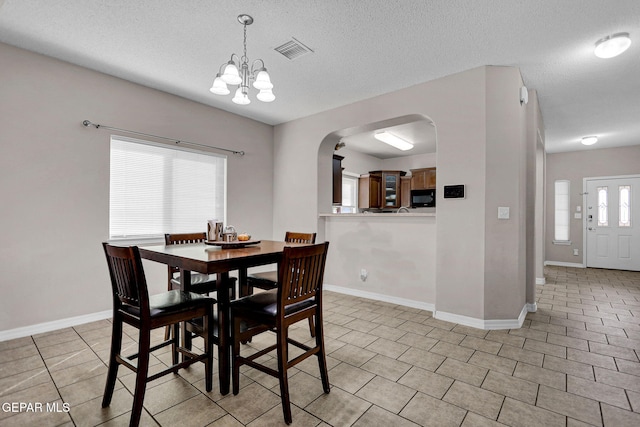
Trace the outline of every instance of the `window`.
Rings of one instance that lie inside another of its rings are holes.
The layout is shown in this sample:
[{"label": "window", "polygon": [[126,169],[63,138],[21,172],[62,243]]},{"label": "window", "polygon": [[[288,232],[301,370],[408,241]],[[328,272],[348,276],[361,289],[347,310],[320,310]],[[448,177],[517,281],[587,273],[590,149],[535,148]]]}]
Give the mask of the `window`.
[{"label": "window", "polygon": [[569,196],[570,182],[567,180],[559,180],[555,182],[555,222],[554,243],[564,243],[569,242],[569,216],[570,212],[569,205]]},{"label": "window", "polygon": [[341,213],[357,213],[358,187],[359,178],[356,174],[355,176],[347,172],[343,172],[342,179],[342,194]]},{"label": "window", "polygon": [[630,203],[631,187],[629,184],[624,186],[619,186],[619,227],[631,227],[631,207]]},{"label": "window", "polygon": [[127,239],[158,238],[168,233],[204,231],[208,219],[225,220],[226,180],[226,157],[214,154],[181,148],[169,148],[164,145],[122,137],[112,136],[110,154],[110,204],[109,227],[110,239]]},{"label": "window", "polygon": [[608,218],[608,186],[602,187],[597,187],[597,201],[598,205],[597,218],[597,225],[600,226],[605,227],[609,225]]}]

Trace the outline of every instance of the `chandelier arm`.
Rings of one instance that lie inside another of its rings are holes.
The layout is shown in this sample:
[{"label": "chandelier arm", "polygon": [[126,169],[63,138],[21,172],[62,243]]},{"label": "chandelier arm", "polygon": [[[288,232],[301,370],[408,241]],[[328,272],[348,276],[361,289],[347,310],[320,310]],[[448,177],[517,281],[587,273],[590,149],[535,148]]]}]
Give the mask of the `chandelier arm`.
[{"label": "chandelier arm", "polygon": [[256,76],[254,76],[255,73],[258,69],[255,68],[255,64],[258,62],[260,62],[262,66],[261,65],[260,69],[266,68],[263,60],[261,59],[257,59],[252,62],[251,71],[252,78]]}]

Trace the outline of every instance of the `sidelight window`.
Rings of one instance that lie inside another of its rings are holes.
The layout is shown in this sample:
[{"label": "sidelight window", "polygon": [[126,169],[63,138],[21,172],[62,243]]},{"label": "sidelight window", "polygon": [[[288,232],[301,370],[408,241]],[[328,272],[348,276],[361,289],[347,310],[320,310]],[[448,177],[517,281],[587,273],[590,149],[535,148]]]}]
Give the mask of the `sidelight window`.
[{"label": "sidelight window", "polygon": [[569,241],[569,216],[570,212],[569,205],[569,196],[570,182],[567,180],[557,180],[555,183],[555,220],[554,243],[565,244]]}]

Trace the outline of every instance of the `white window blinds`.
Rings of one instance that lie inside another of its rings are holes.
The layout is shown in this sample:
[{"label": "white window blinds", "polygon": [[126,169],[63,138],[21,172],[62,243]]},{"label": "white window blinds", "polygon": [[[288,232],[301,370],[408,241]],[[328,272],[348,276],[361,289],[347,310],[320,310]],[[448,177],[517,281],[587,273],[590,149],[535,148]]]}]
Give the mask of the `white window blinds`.
[{"label": "white window blinds", "polygon": [[110,202],[109,231],[111,239],[120,239],[161,237],[166,233],[177,233],[206,231],[206,223],[208,219],[218,219],[224,221],[226,194],[226,157],[218,155],[185,149],[172,148],[129,138],[111,136],[110,171]]}]

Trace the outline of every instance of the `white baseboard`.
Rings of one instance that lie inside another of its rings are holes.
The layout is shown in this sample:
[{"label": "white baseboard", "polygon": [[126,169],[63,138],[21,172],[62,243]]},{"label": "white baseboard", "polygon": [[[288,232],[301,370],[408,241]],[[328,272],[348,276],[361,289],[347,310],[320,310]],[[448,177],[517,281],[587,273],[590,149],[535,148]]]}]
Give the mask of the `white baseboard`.
[{"label": "white baseboard", "polygon": [[488,330],[517,329],[521,327],[528,311],[528,305],[524,305],[517,319],[510,319],[488,320],[481,319],[440,311],[436,311],[433,316],[437,319],[460,324],[478,329]]},{"label": "white baseboard", "polygon": [[517,329],[521,327],[528,311],[536,311],[537,307],[535,303],[524,305],[517,319],[484,320],[440,311],[435,311],[435,305],[430,303],[422,302],[380,294],[348,288],[333,285],[325,284],[324,289],[329,291],[375,300],[387,302],[404,306],[426,310],[433,312],[433,317],[437,319],[485,330],[512,329]]},{"label": "white baseboard", "polygon": [[8,340],[52,331],[105,319],[111,318],[113,314],[113,310],[107,310],[105,311],[79,316],[48,322],[2,331],[0,331],[0,342]]},{"label": "white baseboard", "polygon": [[581,268],[585,268],[585,266],[581,263],[558,262],[555,261],[545,261],[544,264],[546,266],[555,266],[568,267]]},{"label": "white baseboard", "polygon": [[536,280],[535,284],[538,285],[544,285],[546,284],[546,280],[543,276],[542,278],[536,278]]},{"label": "white baseboard", "polygon": [[326,284],[324,284],[323,289],[329,291],[359,297],[380,301],[388,302],[394,304],[420,309],[433,312],[435,308],[434,304],[396,297],[365,291]]}]

